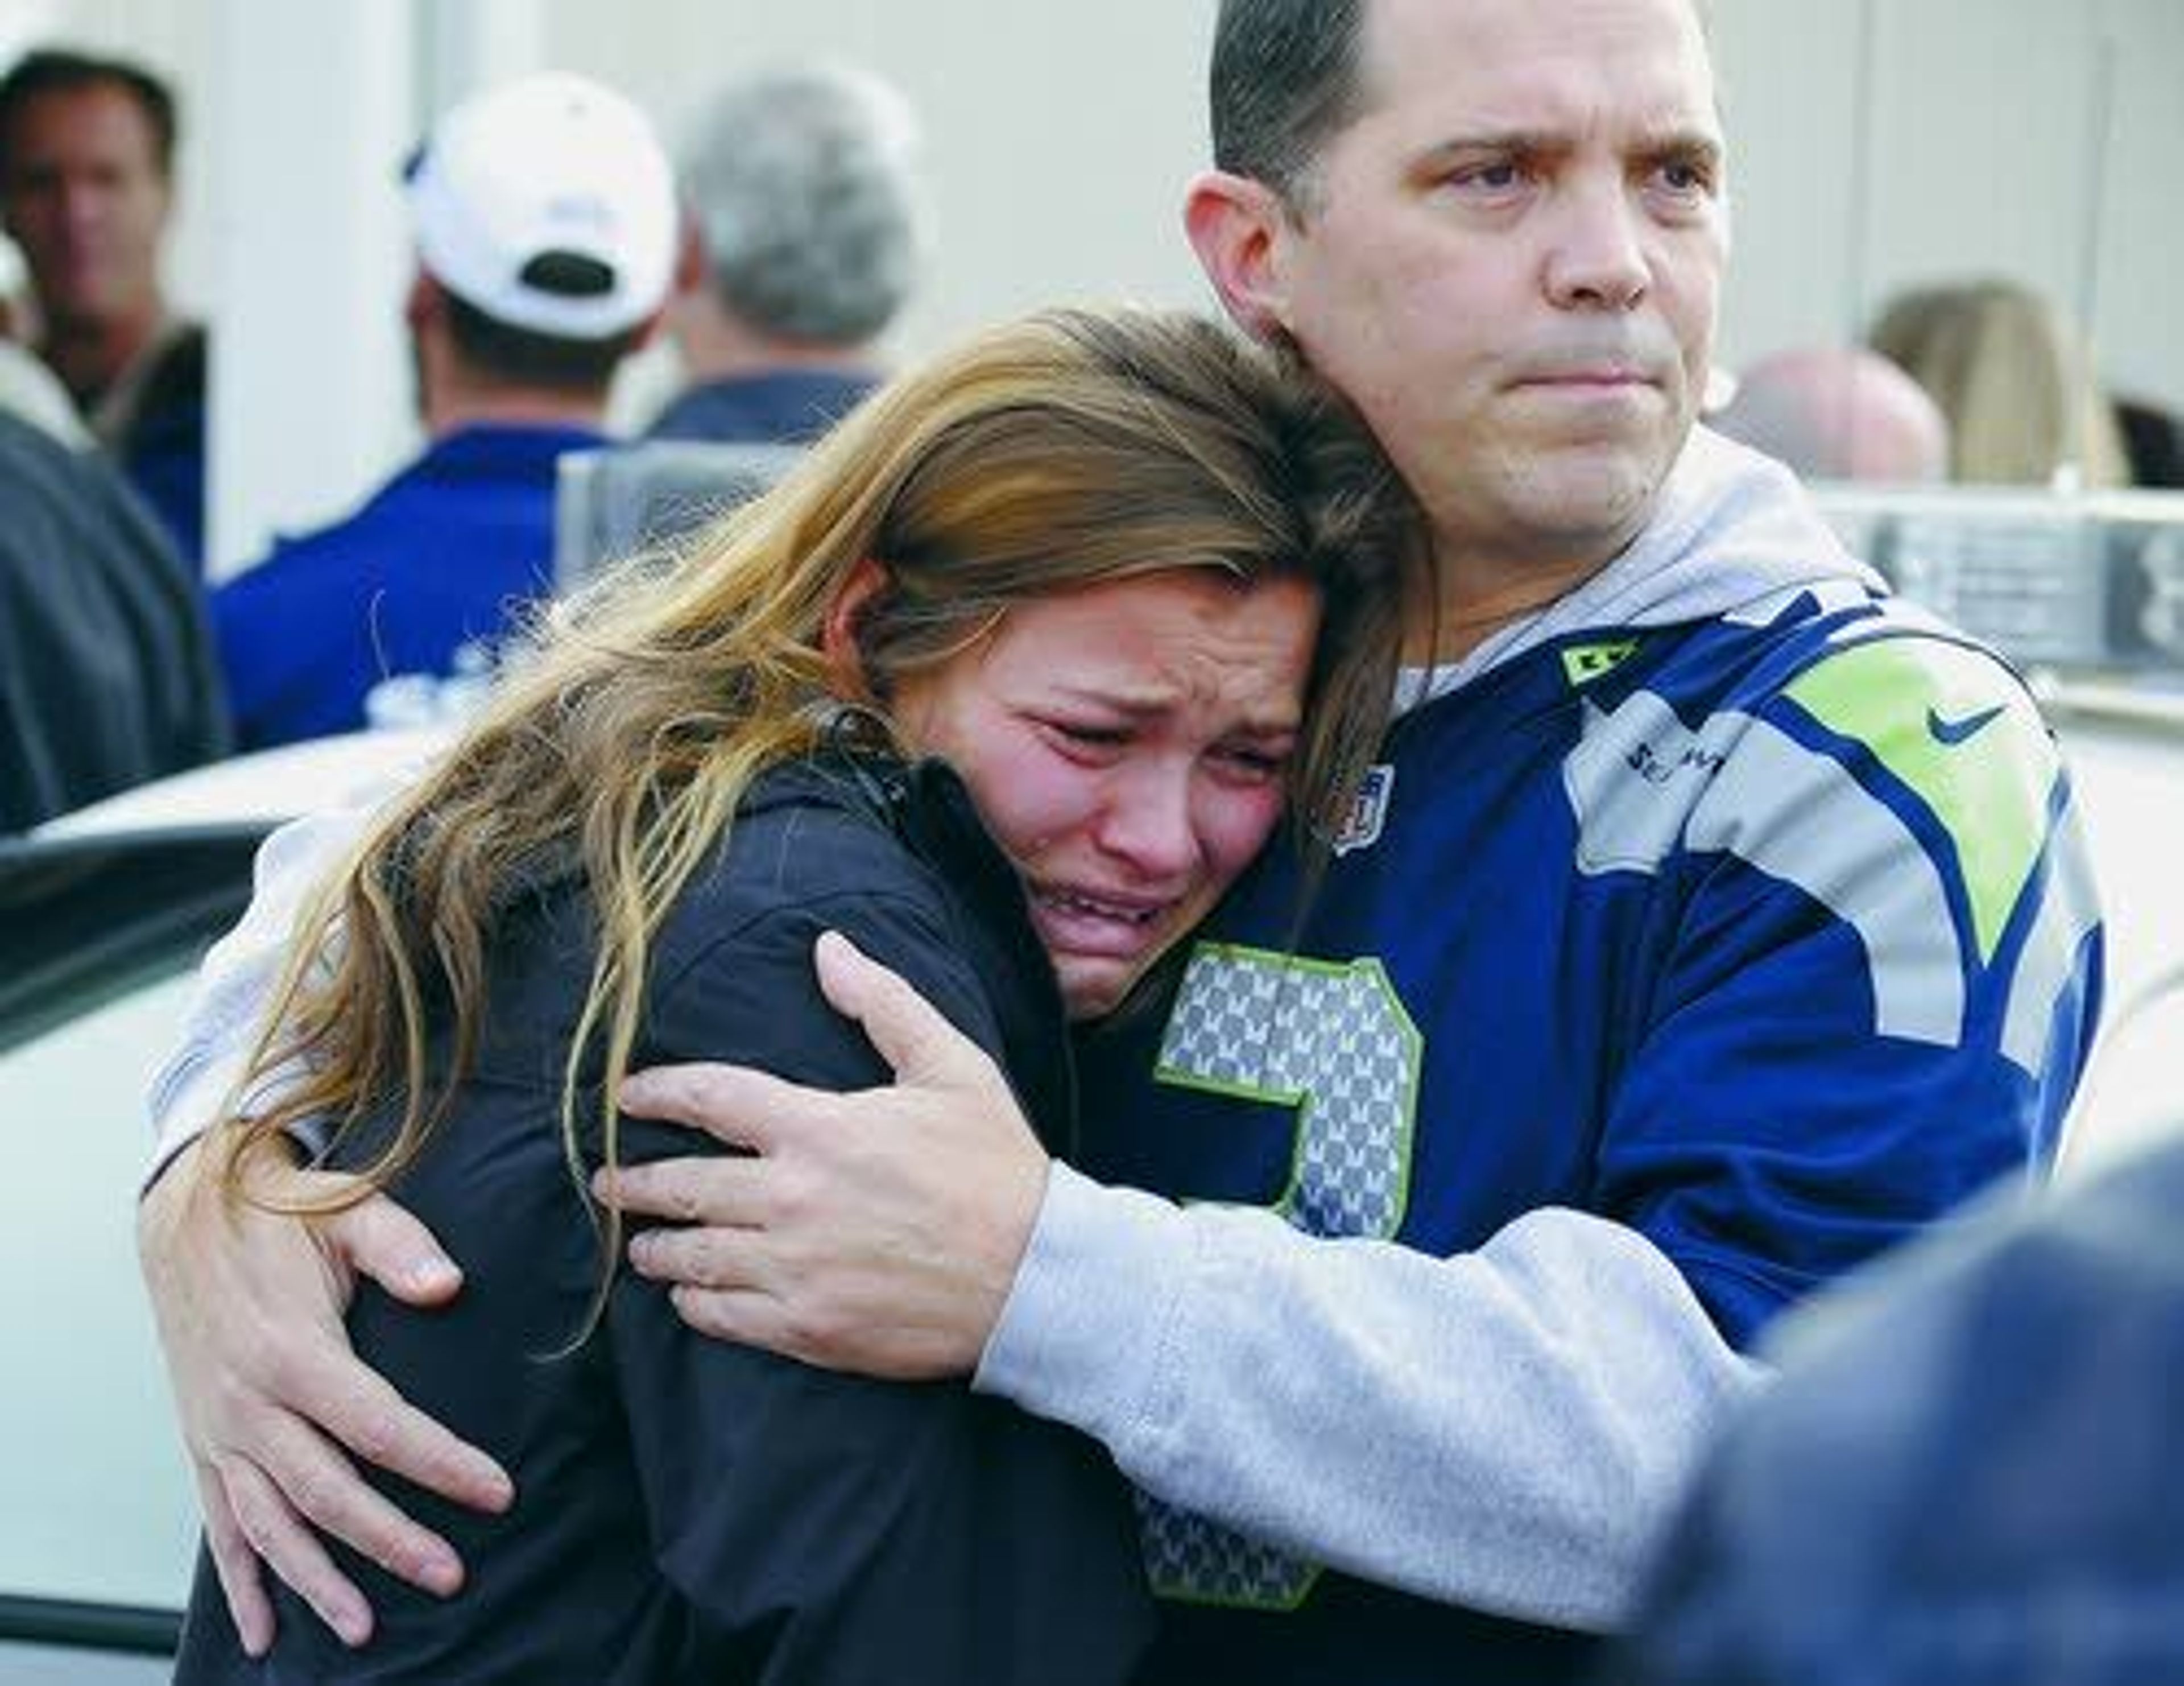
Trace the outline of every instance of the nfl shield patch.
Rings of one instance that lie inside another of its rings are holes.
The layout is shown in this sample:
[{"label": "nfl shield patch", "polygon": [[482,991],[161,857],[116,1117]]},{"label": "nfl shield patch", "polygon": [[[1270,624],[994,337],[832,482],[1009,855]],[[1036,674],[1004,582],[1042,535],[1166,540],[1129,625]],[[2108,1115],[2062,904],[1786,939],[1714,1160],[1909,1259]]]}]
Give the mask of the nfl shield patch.
[{"label": "nfl shield patch", "polygon": [[1376,764],[1367,770],[1333,838],[1332,847],[1338,856],[1369,846],[1379,840],[1392,791],[1395,771],[1391,764]]}]

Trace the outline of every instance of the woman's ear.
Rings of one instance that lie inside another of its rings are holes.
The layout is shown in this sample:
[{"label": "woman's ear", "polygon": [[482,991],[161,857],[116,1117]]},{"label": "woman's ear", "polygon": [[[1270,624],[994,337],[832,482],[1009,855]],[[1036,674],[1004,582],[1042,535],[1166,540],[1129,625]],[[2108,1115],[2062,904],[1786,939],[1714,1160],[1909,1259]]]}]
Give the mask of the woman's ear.
[{"label": "woman's ear", "polygon": [[865,702],[874,701],[859,637],[861,618],[873,600],[892,583],[887,567],[877,559],[868,556],[857,561],[830,602],[822,628],[822,645],[833,687],[844,700]]}]

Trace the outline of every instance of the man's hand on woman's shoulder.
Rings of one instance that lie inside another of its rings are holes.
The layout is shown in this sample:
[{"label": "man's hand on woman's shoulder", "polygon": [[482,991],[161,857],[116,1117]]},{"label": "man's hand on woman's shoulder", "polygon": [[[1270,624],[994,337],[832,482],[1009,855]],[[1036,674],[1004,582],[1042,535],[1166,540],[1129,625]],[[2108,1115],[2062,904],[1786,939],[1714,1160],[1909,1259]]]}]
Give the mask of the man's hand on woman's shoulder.
[{"label": "man's hand on woman's shoulder", "polygon": [[[290,1216],[222,1197],[216,1152],[202,1139],[177,1156],[142,1201],[138,1219],[139,1254],[203,1506],[209,1549],[245,1650],[261,1655],[271,1643],[275,1622],[260,1565],[271,1567],[347,1644],[362,1644],[371,1633],[372,1613],[357,1587],[337,1568],[320,1538],[330,1534],[420,1588],[447,1595],[460,1588],[463,1566],[446,1542],[404,1516],[360,1478],[354,1458],[384,1468],[460,1504],[497,1512],[512,1501],[512,1484],[496,1463],[409,1405],[353,1354],[342,1317],[354,1281],[367,1276],[396,1298],[421,1307],[443,1303],[460,1289],[460,1274],[421,1224],[382,1195],[323,1219]],[[278,1203],[318,1198],[338,1189],[342,1178],[269,1164],[253,1171],[253,1188]]]}]

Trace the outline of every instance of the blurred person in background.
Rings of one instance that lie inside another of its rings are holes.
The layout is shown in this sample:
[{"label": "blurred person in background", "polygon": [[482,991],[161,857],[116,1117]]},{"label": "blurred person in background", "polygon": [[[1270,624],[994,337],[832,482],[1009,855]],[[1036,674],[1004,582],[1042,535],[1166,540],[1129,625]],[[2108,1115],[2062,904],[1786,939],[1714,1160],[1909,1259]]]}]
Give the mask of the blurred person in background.
[{"label": "blurred person in background", "polygon": [[1602,1677],[1623,1686],[2108,1686],[2184,1679],[2184,1458],[2174,1404],[2184,1385],[2184,1142],[2170,1139],[2050,1198],[2027,1200],[2014,1190],[1786,1319],[1769,1343],[1781,1376],[1712,1459],[1670,1543],[1634,1640]]},{"label": "blurred person in background", "polygon": [[700,113],[680,163],[685,225],[666,324],[691,383],[650,425],[651,438],[807,444],[869,393],[879,377],[877,343],[901,309],[916,279],[924,238],[913,166],[916,123],[904,98],[878,77],[848,69],[815,65],[766,72],[730,83]]},{"label": "blurred person in background", "polygon": [[2184,421],[2176,411],[2153,398],[2120,393],[2114,399],[2114,411],[2121,432],[2133,484],[2154,488],[2184,488]]},{"label": "blurred person in background", "polygon": [[195,582],[156,523],[111,466],[93,450],[72,449],[13,414],[0,413],[0,831],[14,832],[131,785],[216,757],[227,749],[228,732],[219,677]]},{"label": "blurred person in background", "polygon": [[671,167],[646,118],[619,94],[587,80],[556,72],[509,82],[460,105],[437,125],[407,176],[418,266],[405,301],[428,449],[345,519],[303,537],[279,541],[264,561],[216,592],[213,610],[242,743],[254,747],[363,727],[375,689],[384,700],[466,676],[486,662],[516,612],[552,590],[556,462],[564,453],[599,446],[609,387],[618,365],[650,334],[667,294],[674,260],[676,215]]},{"label": "blurred person in background", "polygon": [[1871,351],[1856,348],[1812,347],[1780,351],[1754,362],[1740,375],[1731,402],[1708,419],[1714,429],[1780,461],[1804,478],[1911,483],[1943,481],[1949,473],[1948,422],[1925,389],[1897,366]]},{"label": "blurred person in background", "polygon": [[1983,280],[1918,288],[1898,295],[1883,311],[1868,337],[1871,348],[1909,373],[1930,394],[1947,421],[1951,437],[1950,478],[1963,483],[2061,486],[2067,479],[2088,488],[2129,484],[2131,472],[2120,424],[2075,333],[2051,302],[2013,280]]},{"label": "blurred person in background", "polygon": [[90,444],[92,440],[65,388],[39,359],[19,345],[0,337],[0,409],[29,423],[71,449]]},{"label": "blurred person in background", "polygon": [[95,433],[153,508],[192,566],[201,563],[203,544],[207,342],[203,326],[175,315],[165,299],[159,274],[160,248],[171,213],[178,119],[175,98],[167,83],[137,64],[58,48],[28,53],[0,77],[0,225],[22,251],[31,281],[31,346],[59,377]]}]

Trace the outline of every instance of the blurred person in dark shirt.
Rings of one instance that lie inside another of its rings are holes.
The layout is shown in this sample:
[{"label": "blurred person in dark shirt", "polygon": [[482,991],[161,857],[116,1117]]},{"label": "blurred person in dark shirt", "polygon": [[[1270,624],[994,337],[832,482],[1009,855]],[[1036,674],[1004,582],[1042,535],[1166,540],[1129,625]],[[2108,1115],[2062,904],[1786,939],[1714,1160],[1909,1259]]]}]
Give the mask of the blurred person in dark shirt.
[{"label": "blurred person in dark shirt", "polygon": [[2047,1199],[2002,1192],[1975,1220],[1949,1225],[1786,1320],[1774,1342],[1781,1377],[1712,1459],[1669,1544],[1635,1638],[1601,1677],[1624,1686],[2112,1686],[2184,1679],[2184,1532],[2176,1521],[2184,1493],[2174,1400],[2184,1382],[2184,1238],[2174,1215],[2184,1197],[2184,1142],[2173,1137]]},{"label": "blurred person in dark shirt", "polygon": [[70,449],[12,414],[0,418],[0,830],[15,831],[136,783],[211,759],[226,751],[229,738],[219,678],[194,582],[156,525],[112,468],[95,455]]}]

